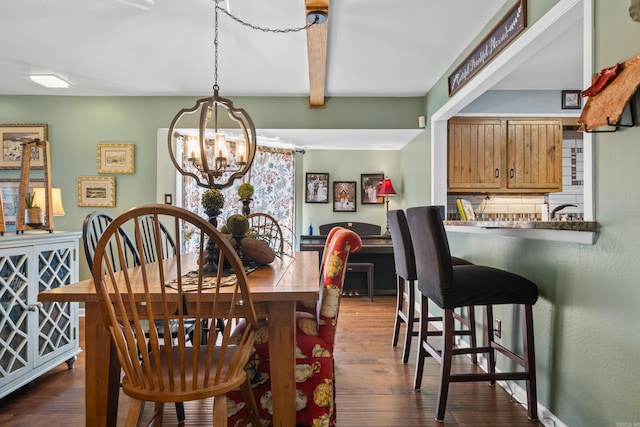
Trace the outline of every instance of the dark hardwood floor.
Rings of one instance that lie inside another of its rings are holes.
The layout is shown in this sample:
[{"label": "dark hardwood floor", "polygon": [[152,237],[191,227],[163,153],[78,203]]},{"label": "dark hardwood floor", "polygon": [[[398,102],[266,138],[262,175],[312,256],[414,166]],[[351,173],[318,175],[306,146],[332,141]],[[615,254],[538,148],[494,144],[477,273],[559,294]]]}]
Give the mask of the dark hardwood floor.
[{"label": "dark hardwood floor", "polygon": [[[421,392],[413,390],[413,374],[415,366],[415,339],[409,364],[403,365],[401,359],[402,347],[391,347],[395,297],[376,297],[373,303],[364,297],[342,299],[336,347],[337,426],[342,427],[443,426],[434,420],[440,366],[432,360],[427,360]],[[84,357],[81,352],[73,370],[68,370],[65,363],[0,401],[0,426],[22,427],[47,426],[84,426]],[[500,387],[493,387],[485,383],[460,383],[451,385],[444,426],[536,426],[536,422],[528,420],[525,409],[517,403]],[[212,401],[186,402],[187,426],[211,426]],[[165,406],[164,426],[177,425],[173,404]],[[129,398],[120,394],[119,425],[124,425]],[[455,364],[457,369],[474,370],[465,358]],[[81,345],[85,342],[81,318]],[[147,407],[149,413],[153,409],[150,403]]]}]

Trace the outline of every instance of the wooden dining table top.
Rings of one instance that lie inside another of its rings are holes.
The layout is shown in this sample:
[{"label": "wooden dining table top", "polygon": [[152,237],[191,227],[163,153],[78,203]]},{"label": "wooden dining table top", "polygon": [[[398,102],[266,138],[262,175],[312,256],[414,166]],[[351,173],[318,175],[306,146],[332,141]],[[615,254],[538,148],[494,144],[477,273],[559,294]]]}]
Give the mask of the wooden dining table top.
[{"label": "wooden dining table top", "polygon": [[[247,281],[253,302],[267,301],[275,299],[295,301],[302,300],[317,300],[319,296],[319,264],[317,252],[297,252],[292,256],[284,255],[274,260],[271,264],[260,266],[247,275]],[[58,301],[79,302],[97,302],[97,296],[92,277],[66,286],[53,289],[38,294],[38,300],[42,302]],[[181,268],[182,274],[196,269],[196,256],[192,254],[182,256]],[[129,270],[133,288],[138,287],[143,294],[140,266]],[[177,277],[177,258],[165,260],[165,270],[169,279]],[[157,269],[150,269],[149,283],[160,282],[157,276]],[[165,290],[168,294],[174,293],[178,296],[178,290],[166,285]],[[222,287],[220,293],[231,292],[231,288]],[[206,289],[202,293],[213,292],[213,289]]]}]

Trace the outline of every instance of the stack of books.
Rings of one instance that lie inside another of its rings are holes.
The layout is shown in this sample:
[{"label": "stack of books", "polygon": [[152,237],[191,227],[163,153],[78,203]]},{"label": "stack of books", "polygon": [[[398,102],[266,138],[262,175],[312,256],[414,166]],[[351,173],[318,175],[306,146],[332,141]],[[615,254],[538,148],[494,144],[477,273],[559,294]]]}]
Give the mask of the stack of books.
[{"label": "stack of books", "polygon": [[468,199],[460,198],[456,198],[456,202],[459,214],[462,221],[475,221],[476,217],[472,205]]}]

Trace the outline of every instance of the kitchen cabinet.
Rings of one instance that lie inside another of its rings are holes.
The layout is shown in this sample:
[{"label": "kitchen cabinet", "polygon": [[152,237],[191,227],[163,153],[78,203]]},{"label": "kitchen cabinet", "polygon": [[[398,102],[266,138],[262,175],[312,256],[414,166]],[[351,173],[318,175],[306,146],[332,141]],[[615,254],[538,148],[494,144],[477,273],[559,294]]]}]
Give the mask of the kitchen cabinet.
[{"label": "kitchen cabinet", "polygon": [[562,191],[562,121],[558,119],[536,118],[477,118],[454,118],[449,121],[448,138],[448,192],[453,193],[472,193],[476,192],[497,193],[546,193]]},{"label": "kitchen cabinet", "polygon": [[71,284],[78,280],[78,252],[79,232],[36,232],[14,235],[6,234],[0,238],[0,398],[19,388],[63,362],[72,367],[79,352],[78,321],[78,303],[70,302],[38,303],[37,296],[40,292]]}]

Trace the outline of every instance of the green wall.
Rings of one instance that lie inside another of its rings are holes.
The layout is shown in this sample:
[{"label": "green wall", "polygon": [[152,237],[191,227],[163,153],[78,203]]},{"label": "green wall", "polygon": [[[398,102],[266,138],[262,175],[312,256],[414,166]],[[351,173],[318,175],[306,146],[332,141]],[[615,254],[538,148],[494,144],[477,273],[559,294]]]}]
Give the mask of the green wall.
[{"label": "green wall", "polygon": [[[370,204],[361,205],[361,197],[360,174],[367,173],[383,173],[391,180],[398,195],[389,198],[389,209],[397,209],[402,203],[402,198],[406,191],[403,187],[401,180],[400,161],[400,151],[312,150],[307,150],[304,156],[304,172],[328,172],[330,180],[329,187],[329,204],[303,203],[301,213],[302,225],[300,229],[303,235],[308,233],[309,218],[312,222],[314,227],[314,234],[319,234],[318,225],[334,222],[347,221],[367,222],[380,225],[384,233],[386,221],[385,209],[384,205]],[[336,181],[356,181],[357,195],[356,212],[333,212],[333,188],[332,183]],[[304,194],[304,189],[300,188],[297,194]]]},{"label": "green wall", "polygon": [[[638,284],[638,244],[640,233],[635,211],[640,208],[640,188],[637,184],[640,161],[640,127],[635,127],[615,133],[596,134],[594,141],[594,186],[596,218],[601,227],[596,243],[588,245],[460,233],[449,233],[452,253],[478,263],[506,269],[523,275],[535,281],[540,288],[540,298],[534,308],[538,389],[538,401],[568,426],[606,426],[635,425],[640,423],[640,369],[638,362],[640,339],[637,328],[640,323],[640,288]],[[625,0],[594,1],[595,71],[637,55],[640,37],[640,23],[631,22],[628,13],[629,1]],[[400,154],[405,183],[428,162],[431,146],[430,133],[428,128]],[[446,89],[447,72],[426,98],[427,118],[448,100]],[[420,183],[412,184],[411,199],[405,197],[405,207],[430,203],[430,192],[416,189],[431,186],[430,176],[420,175]],[[503,342],[518,342],[518,332],[512,320],[515,311],[506,305],[495,312],[503,321]],[[539,18],[556,2],[528,0],[529,25]]]},{"label": "green wall", "polygon": [[[131,142],[135,144],[135,175],[116,175],[116,208],[100,208],[115,215],[133,206],[156,201],[156,186],[157,134],[159,128],[168,128],[174,116],[180,109],[193,106],[197,98],[189,97],[76,97],[54,96],[0,96],[0,123],[48,123],[51,146],[52,184],[61,188],[66,215],[54,219],[56,230],[81,231],[84,217],[97,208],[77,207],[77,176],[97,176],[96,144],[100,142]],[[416,128],[417,116],[424,115],[424,98],[328,98],[326,109],[309,109],[307,98],[245,98],[233,98],[236,105],[247,110],[258,128],[315,128],[375,129]],[[359,173],[385,172],[393,179],[399,175],[399,152],[380,153],[337,151],[309,150],[305,156],[299,156],[297,165],[301,186],[305,171],[330,171],[332,179],[359,181]],[[303,223],[306,231],[308,217],[313,216],[316,226],[321,223],[348,220],[379,223],[384,227],[384,211],[380,205],[359,207],[355,214],[333,213],[330,205],[315,206],[307,213],[303,197],[296,201],[298,235]],[[2,170],[0,178],[19,178],[19,171]],[[89,269],[81,262],[80,278],[89,278]],[[39,176],[34,172],[32,178]]]},{"label": "green wall", "polygon": [[[637,183],[640,166],[640,128],[636,127],[611,134],[596,134],[594,146],[594,188],[596,217],[601,226],[596,244],[589,245],[451,233],[451,251],[470,260],[519,273],[537,282],[542,296],[534,308],[539,401],[568,426],[612,426],[640,423],[640,370],[637,359],[640,354],[640,336],[636,330],[640,322],[638,274],[638,243],[640,236],[636,210],[640,210],[640,187]],[[48,123],[52,145],[53,184],[62,187],[67,216],[56,219],[56,229],[80,230],[83,218],[93,208],[78,208],[75,201],[77,175],[96,175],[96,143],[125,141],[136,143],[136,174],[117,176],[117,207],[109,210],[116,214],[134,205],[155,201],[156,157],[156,133],[158,128],[167,128],[177,110],[192,105],[195,98],[177,97],[84,97],[0,96],[0,123]],[[250,113],[259,128],[415,128],[416,116],[433,113],[447,100],[446,73],[426,98],[358,99],[329,99],[325,110],[308,110],[306,98],[239,98],[233,100]],[[426,129],[400,152],[366,153],[361,152],[308,150],[298,165],[298,172],[310,171],[329,172],[332,179],[359,181],[359,173],[386,172],[402,195],[390,201],[390,208],[428,204],[431,199],[430,156],[430,129]],[[640,26],[628,17],[628,0],[603,0],[595,2],[595,71],[638,54]],[[309,215],[316,224],[351,219],[351,214],[333,213],[329,205],[306,205],[298,198],[299,225],[305,234]],[[385,224],[381,206],[358,206],[358,221]],[[557,1],[549,0],[528,0],[529,24],[541,17]],[[514,333],[509,327],[513,313],[510,307],[502,307],[497,313],[503,320],[503,340],[513,341]]]}]

